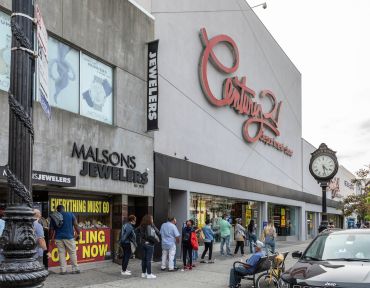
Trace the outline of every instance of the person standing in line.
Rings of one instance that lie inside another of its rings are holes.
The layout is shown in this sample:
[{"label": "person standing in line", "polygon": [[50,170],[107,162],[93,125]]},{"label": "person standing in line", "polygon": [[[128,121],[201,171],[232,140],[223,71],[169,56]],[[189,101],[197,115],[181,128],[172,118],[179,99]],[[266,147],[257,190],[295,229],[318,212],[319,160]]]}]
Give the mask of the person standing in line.
[{"label": "person standing in line", "polygon": [[[205,247],[203,252],[201,256],[201,260],[200,263],[213,263],[212,256],[213,245],[214,237],[214,233],[211,227],[211,222],[208,218],[205,222],[206,225],[202,228],[202,231],[204,235],[204,243]],[[207,252],[208,251],[209,251],[208,258],[209,259],[208,262],[205,262],[204,259]]]},{"label": "person standing in line", "polygon": [[221,253],[221,255],[224,255],[224,246],[226,243],[226,252],[228,256],[231,256],[230,241],[231,229],[232,225],[226,220],[227,215],[225,213],[222,217],[222,219],[220,222],[219,227],[220,225],[221,241],[220,247]]},{"label": "person standing in line", "polygon": [[254,251],[253,250],[255,242],[256,244],[257,238],[256,231],[256,227],[255,223],[253,219],[251,219],[249,224],[247,228],[248,232],[249,242],[250,251],[251,255]]},{"label": "person standing in line", "polygon": [[140,277],[150,279],[155,279],[156,277],[152,272],[151,267],[151,263],[153,255],[154,249],[154,245],[160,242],[160,233],[154,224],[152,215],[145,215],[142,219],[139,229],[143,252],[142,259],[142,273]]},{"label": "person standing in line", "polygon": [[244,254],[244,246],[246,229],[241,225],[242,219],[238,218],[237,220],[236,218],[235,235],[236,245],[234,253],[235,256],[238,252],[240,246],[240,248],[242,257]]},{"label": "person standing in line", "polygon": [[180,243],[180,234],[176,226],[177,221],[175,217],[170,217],[166,223],[162,224],[160,231],[162,242],[162,260],[161,269],[163,272],[166,268],[168,260],[168,268],[170,272],[177,271],[177,266],[175,269],[176,243]]},{"label": "person standing in line", "polygon": [[127,270],[128,264],[131,257],[132,252],[131,247],[132,243],[136,248],[136,236],[135,232],[134,227],[136,223],[136,216],[131,214],[128,218],[128,222],[123,225],[121,230],[120,239],[120,244],[122,248],[123,253],[122,266],[121,275],[127,276],[131,275],[131,271]]},{"label": "person standing in line", "polygon": [[267,255],[269,252],[270,249],[271,251],[271,253],[275,253],[276,239],[277,235],[276,234],[276,229],[275,229],[273,220],[270,220],[267,226],[264,228],[262,236],[263,238]]},{"label": "person standing in line", "polygon": [[44,251],[47,251],[47,247],[45,239],[44,231],[43,226],[38,222],[41,218],[41,214],[40,210],[36,209],[34,209],[34,215],[36,219],[33,224],[33,227],[35,235],[37,246],[36,250],[37,252],[35,256],[40,264],[43,264],[43,261]]},{"label": "person standing in line", "polygon": [[73,213],[69,212],[65,212],[65,209],[63,205],[57,205],[57,212],[61,214],[63,218],[63,222],[59,228],[52,216],[51,219],[50,226],[51,240],[55,239],[56,245],[58,249],[60,266],[61,271],[60,274],[63,275],[67,274],[66,250],[70,256],[72,264],[72,274],[79,274],[80,272],[77,261],[76,248],[76,243],[79,239],[80,229],[77,222],[76,218]]},{"label": "person standing in line", "polygon": [[[186,269],[192,270],[192,263],[193,257],[192,253],[193,251],[191,243],[191,234],[196,231],[192,225],[192,221],[188,220],[187,219],[185,227],[183,227],[182,232],[182,242],[183,262],[183,270],[188,270]],[[188,259],[188,263],[187,265],[187,261]]]}]

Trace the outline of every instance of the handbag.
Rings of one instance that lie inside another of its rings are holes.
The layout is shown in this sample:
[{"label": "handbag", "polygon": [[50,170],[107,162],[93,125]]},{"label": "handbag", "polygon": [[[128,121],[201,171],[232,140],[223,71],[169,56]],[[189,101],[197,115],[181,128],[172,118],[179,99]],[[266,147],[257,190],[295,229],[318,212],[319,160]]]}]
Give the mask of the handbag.
[{"label": "handbag", "polygon": [[197,236],[195,232],[191,232],[191,246],[193,250],[197,251],[199,248],[199,246]]},{"label": "handbag", "polygon": [[134,254],[137,248],[136,243],[135,243],[131,241],[130,242],[131,250],[132,254]]},{"label": "handbag", "polygon": [[159,237],[157,235],[155,230],[152,226],[148,225],[146,231],[146,240],[151,243],[154,244],[156,244],[160,242]]}]

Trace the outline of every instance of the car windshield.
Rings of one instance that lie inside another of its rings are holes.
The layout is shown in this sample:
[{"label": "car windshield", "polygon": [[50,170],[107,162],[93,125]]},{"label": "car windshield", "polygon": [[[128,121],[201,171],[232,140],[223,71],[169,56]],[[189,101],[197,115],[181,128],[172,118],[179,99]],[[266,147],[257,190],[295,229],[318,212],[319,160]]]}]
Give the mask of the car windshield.
[{"label": "car windshield", "polygon": [[310,260],[323,261],[341,261],[370,261],[370,233],[349,233],[347,234],[341,233],[339,234],[332,234],[322,235],[316,238],[314,241],[305,252],[302,257],[302,259]]}]

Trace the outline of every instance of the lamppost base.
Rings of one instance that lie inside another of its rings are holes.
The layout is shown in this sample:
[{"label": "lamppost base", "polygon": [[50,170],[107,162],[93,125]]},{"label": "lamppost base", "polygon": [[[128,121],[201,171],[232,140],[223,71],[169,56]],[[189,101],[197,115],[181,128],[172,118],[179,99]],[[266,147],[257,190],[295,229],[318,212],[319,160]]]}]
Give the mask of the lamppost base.
[{"label": "lamppost base", "polygon": [[[23,261],[19,261],[15,262],[14,259],[10,259],[0,264],[0,287],[5,288],[25,287],[30,288],[38,288],[43,287],[43,283],[48,275],[48,271],[45,270],[42,264],[41,264],[35,259],[29,262]],[[12,262],[8,261],[11,260]]]},{"label": "lamppost base", "polygon": [[322,221],[318,229],[319,234],[320,233],[328,228],[328,221]]}]

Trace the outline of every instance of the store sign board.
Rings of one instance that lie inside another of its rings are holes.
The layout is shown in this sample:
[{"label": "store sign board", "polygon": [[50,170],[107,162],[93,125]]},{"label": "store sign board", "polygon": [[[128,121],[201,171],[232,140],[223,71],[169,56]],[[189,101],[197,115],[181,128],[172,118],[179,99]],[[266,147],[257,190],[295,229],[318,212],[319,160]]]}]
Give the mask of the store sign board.
[{"label": "store sign board", "polygon": [[[87,263],[108,260],[110,257],[111,251],[110,240],[110,236],[111,228],[103,228],[101,229],[89,229],[80,231],[80,240],[76,244],[77,260],[79,264],[83,263]],[[58,250],[56,246],[55,241],[50,241],[49,246],[49,251],[51,255],[48,261],[49,267],[55,267],[59,266],[59,257]],[[67,252],[67,257],[65,257],[70,265],[70,257]]]},{"label": "store sign board", "polygon": [[92,200],[94,199],[88,200],[84,199],[70,198],[50,197],[49,202],[51,212],[56,211],[57,205],[63,205],[66,212],[71,212],[77,214],[110,214],[110,202],[102,200]]},{"label": "store sign board", "polygon": [[[269,100],[271,104],[269,111],[264,111],[262,105],[256,101],[256,92],[247,85],[247,80],[246,76],[241,77],[233,76],[225,79],[223,85],[222,93],[221,97],[217,97],[213,92],[209,84],[207,67],[209,62],[220,72],[227,75],[231,75],[239,69],[239,53],[238,46],[232,38],[226,35],[218,35],[209,39],[205,28],[200,29],[200,36],[204,49],[201,55],[199,69],[200,84],[204,94],[209,102],[216,107],[228,106],[235,110],[238,114],[247,116],[249,118],[243,123],[242,130],[242,134],[245,141],[249,143],[260,141],[267,145],[271,146],[289,156],[292,156],[293,152],[287,145],[279,142],[274,138],[280,135],[279,127],[279,116],[282,105],[282,101],[278,102],[275,95],[272,91],[266,89],[259,92],[259,98],[264,98]],[[212,48],[219,44],[224,44],[229,48],[233,58],[233,63],[231,67],[225,66],[217,57]],[[264,132],[268,131],[275,137],[270,137]]]},{"label": "store sign board", "polygon": [[147,131],[158,130],[158,46],[159,40],[155,40],[155,41],[148,43],[148,57],[147,88]]},{"label": "store sign board", "polygon": [[[37,171],[33,171],[32,174],[32,183],[34,184],[38,184],[51,185],[63,187],[75,187],[76,185],[76,177],[74,176],[45,172]],[[0,166],[0,179],[6,179],[7,177],[6,173],[5,168],[4,166]]]},{"label": "store sign board", "polygon": [[74,142],[72,149],[71,157],[74,158],[83,159],[82,168],[79,173],[82,176],[87,176],[95,178],[108,179],[116,181],[130,182],[135,184],[144,185],[148,183],[148,173],[146,172],[142,173],[136,170],[136,156],[126,155],[114,151],[112,152],[106,149],[94,148],[92,146],[78,145]]}]

